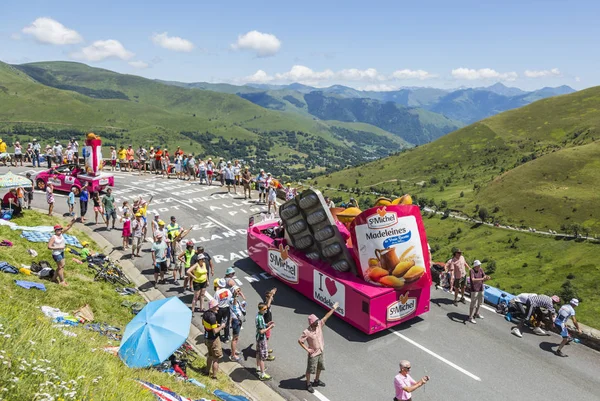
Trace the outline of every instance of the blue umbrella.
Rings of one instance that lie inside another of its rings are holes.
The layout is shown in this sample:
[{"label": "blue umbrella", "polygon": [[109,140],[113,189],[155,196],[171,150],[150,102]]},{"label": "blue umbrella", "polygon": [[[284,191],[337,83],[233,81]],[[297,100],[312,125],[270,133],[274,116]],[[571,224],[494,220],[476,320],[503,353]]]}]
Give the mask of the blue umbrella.
[{"label": "blue umbrella", "polygon": [[167,359],[186,341],[190,329],[192,314],[190,309],[176,297],[171,297],[148,303],[132,320],[126,327],[120,346],[118,354],[128,367],[135,368],[149,367],[161,363]]}]

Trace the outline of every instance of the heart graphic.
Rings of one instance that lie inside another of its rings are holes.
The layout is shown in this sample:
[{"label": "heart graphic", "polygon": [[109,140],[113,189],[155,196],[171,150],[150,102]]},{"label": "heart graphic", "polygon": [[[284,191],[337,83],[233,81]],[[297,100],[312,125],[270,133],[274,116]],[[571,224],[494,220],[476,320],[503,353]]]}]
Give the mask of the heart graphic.
[{"label": "heart graphic", "polygon": [[325,281],[326,287],[330,295],[333,296],[336,294],[338,289],[336,284],[334,280],[330,278],[326,277]]}]

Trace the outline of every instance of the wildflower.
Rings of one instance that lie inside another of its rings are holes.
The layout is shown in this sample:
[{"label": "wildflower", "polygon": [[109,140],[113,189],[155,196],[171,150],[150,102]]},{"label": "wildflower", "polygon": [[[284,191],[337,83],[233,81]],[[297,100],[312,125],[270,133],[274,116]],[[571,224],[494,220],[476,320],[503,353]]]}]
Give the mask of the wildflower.
[{"label": "wildflower", "polygon": [[11,338],[11,335],[10,334],[6,334],[5,333],[4,338],[8,338],[6,339]]}]

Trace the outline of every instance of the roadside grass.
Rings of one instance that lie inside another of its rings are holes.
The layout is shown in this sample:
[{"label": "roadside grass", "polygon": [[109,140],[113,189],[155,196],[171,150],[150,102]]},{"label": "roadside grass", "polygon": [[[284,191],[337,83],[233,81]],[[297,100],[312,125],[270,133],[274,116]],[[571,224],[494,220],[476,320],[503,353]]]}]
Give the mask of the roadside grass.
[{"label": "roadside grass", "polygon": [[483,270],[488,269],[492,260],[495,264],[495,272],[490,274],[491,278],[489,284],[513,294],[528,292],[563,295],[567,293],[562,286],[568,281],[572,289],[571,296],[578,296],[582,301],[577,309],[578,320],[594,328],[600,328],[600,267],[597,256],[600,249],[600,243],[585,241],[579,242],[573,239],[560,239],[539,234],[519,232],[460,221],[452,218],[443,219],[439,215],[432,217],[424,217],[428,241],[433,250],[432,257],[435,262],[446,262],[451,256],[452,247],[460,247],[470,265],[476,258],[483,262]]},{"label": "roadside grass", "polygon": [[[188,375],[208,385],[206,391],[192,384],[179,381],[166,373],[148,369],[131,369],[125,366],[117,356],[103,351],[103,347],[120,345],[104,336],[79,326],[67,328],[77,337],[70,337],[62,333],[40,310],[41,305],[49,305],[70,313],[88,303],[94,312],[95,322],[104,322],[120,328],[122,333],[126,325],[134,316],[129,309],[120,305],[124,300],[144,302],[142,297],[137,295],[124,297],[116,293],[115,286],[109,283],[93,281],[93,275],[85,263],[81,265],[74,262],[71,255],[67,253],[66,276],[69,286],[64,288],[50,282],[31,276],[0,273],[0,400],[12,401],[33,400],[105,400],[150,401],[155,397],[133,380],[138,379],[168,387],[179,394],[194,399],[205,397],[211,399],[210,392],[216,388],[235,394],[240,394],[228,377],[221,375],[216,382],[200,375],[199,370],[205,367],[205,359],[199,356],[188,370]],[[36,261],[46,260],[55,265],[45,243],[31,243],[20,237],[21,230],[13,231],[5,226],[0,226],[0,239],[8,239],[15,244],[10,248],[2,248],[0,259],[18,267],[22,264],[29,265],[33,259],[26,251],[31,248],[39,252]],[[62,220],[32,211],[26,211],[26,216],[12,220],[23,226],[65,224]],[[33,289],[27,290],[13,284],[15,279],[42,282],[47,288],[46,293]],[[86,235],[74,228],[67,233],[74,235],[81,241],[90,241],[92,250],[98,250]]]}]

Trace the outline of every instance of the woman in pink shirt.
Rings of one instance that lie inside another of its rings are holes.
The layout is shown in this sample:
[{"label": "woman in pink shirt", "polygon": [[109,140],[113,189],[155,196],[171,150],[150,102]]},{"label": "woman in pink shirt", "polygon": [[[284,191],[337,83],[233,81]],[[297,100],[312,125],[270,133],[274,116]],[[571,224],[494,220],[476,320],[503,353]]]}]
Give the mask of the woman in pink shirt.
[{"label": "woman in pink shirt", "polygon": [[411,368],[410,362],[406,360],[402,360],[400,363],[400,369],[399,374],[395,376],[394,382],[395,392],[395,396],[394,400],[399,401],[412,400],[412,392],[424,385],[429,379],[429,376],[424,376],[421,380],[417,382],[410,376],[409,372]]}]

